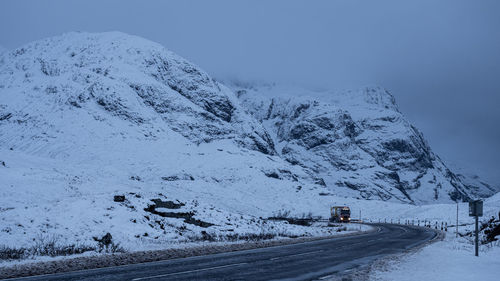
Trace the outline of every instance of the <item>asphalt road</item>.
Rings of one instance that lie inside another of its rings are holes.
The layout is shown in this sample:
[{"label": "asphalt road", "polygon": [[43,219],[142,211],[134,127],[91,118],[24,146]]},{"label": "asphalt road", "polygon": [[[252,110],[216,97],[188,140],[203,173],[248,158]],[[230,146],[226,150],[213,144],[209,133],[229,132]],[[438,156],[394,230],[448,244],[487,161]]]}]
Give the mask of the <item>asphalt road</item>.
[{"label": "asphalt road", "polygon": [[194,257],[139,264],[80,271],[24,278],[18,280],[131,280],[135,281],[144,280],[315,280],[333,275],[340,275],[355,269],[369,264],[378,258],[391,254],[399,253],[428,241],[436,236],[436,232],[431,229],[400,225],[380,224],[372,224],[378,230],[362,234],[281,246]]}]

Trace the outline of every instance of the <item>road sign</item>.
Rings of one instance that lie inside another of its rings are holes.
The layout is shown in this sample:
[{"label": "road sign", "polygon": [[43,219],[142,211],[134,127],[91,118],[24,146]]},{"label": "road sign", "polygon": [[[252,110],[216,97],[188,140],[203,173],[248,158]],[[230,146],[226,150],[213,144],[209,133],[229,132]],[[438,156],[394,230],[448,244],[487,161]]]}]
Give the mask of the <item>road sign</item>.
[{"label": "road sign", "polygon": [[470,202],[469,203],[469,216],[471,216],[475,217],[475,256],[478,256],[478,243],[479,245],[478,238],[478,231],[479,233],[478,226],[478,217],[483,215],[483,201],[479,200],[475,200]]},{"label": "road sign", "polygon": [[483,201],[479,200],[469,201],[469,216],[483,216]]}]

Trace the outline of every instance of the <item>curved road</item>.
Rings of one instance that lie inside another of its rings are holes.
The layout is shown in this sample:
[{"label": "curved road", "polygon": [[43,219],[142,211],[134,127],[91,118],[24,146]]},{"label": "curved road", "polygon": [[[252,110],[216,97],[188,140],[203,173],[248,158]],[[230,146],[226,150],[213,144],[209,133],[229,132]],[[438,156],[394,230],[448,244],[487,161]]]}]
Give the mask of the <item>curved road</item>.
[{"label": "curved road", "polygon": [[342,274],[358,267],[368,265],[376,259],[390,254],[399,253],[422,244],[434,238],[437,234],[434,230],[425,228],[400,225],[382,224],[372,224],[377,230],[362,234],[272,247],[210,255],[122,266],[22,278],[18,280],[131,280],[135,281],[146,280],[276,280],[284,279],[289,280],[313,280]]}]

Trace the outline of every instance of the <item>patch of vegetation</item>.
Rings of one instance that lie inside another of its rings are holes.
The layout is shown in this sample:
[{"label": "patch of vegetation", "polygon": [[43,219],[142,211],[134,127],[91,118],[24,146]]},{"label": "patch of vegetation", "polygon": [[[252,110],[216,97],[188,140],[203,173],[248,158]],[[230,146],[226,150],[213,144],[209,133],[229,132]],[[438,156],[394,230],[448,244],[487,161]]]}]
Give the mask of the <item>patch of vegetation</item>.
[{"label": "patch of vegetation", "polygon": [[193,181],[195,180],[194,177],[188,174],[181,174],[177,175],[167,176],[161,177],[162,180],[167,181],[174,181],[185,180],[189,180]]},{"label": "patch of vegetation", "polygon": [[329,222],[327,226],[330,227],[334,227],[338,228],[336,230],[336,232],[340,232],[348,230],[347,229],[347,227],[345,226],[340,225],[342,224],[337,224]]},{"label": "patch of vegetation", "polygon": [[120,247],[119,243],[114,243],[112,240],[112,236],[110,233],[106,233],[102,238],[93,237],[94,241],[98,242],[97,252],[98,251],[99,252],[112,253],[121,252],[125,252],[125,250],[121,247]]},{"label": "patch of vegetation", "polygon": [[277,219],[285,219],[289,217],[290,215],[290,211],[288,210],[283,210],[285,209],[281,210],[280,210],[272,214],[274,215],[268,219],[274,218]]},{"label": "patch of vegetation", "polygon": [[286,221],[290,224],[292,224],[304,226],[311,226],[313,222],[317,220],[318,218],[313,217],[311,211],[307,214],[303,213],[300,217],[290,217],[290,211],[284,210],[279,210],[279,211],[273,214],[273,216],[268,218],[268,220],[281,220]]},{"label": "patch of vegetation", "polygon": [[[500,237],[500,219],[496,220],[495,217],[492,217],[487,221],[482,222],[479,228],[479,232],[481,236],[480,243],[483,244],[487,245],[493,242],[498,241],[499,241],[498,237]],[[473,237],[474,235],[474,231],[467,231],[469,232],[461,233],[457,233],[462,237]]]},{"label": "patch of vegetation", "polygon": [[97,247],[92,245],[81,244],[77,244],[61,245],[58,240],[55,236],[50,237],[40,236],[36,240],[34,245],[30,247],[11,248],[4,245],[0,247],[0,260],[20,260],[25,259],[32,258],[36,256],[48,256],[52,257],[61,256],[66,256],[85,253],[86,252],[97,251]]},{"label": "patch of vegetation", "polygon": [[484,233],[484,237],[481,242],[483,244],[487,244],[496,241],[498,241],[498,237],[500,237],[500,219],[496,221],[494,217],[491,218],[491,219],[486,222],[482,223],[481,227],[481,231]]},{"label": "patch of vegetation", "polygon": [[221,242],[227,242],[246,241],[248,242],[253,241],[257,241],[270,240],[279,237],[296,238],[299,236],[282,233],[271,233],[267,232],[255,233],[233,234],[223,234],[209,233],[205,231],[201,231],[201,235],[191,236],[188,238],[192,241],[198,241]]}]

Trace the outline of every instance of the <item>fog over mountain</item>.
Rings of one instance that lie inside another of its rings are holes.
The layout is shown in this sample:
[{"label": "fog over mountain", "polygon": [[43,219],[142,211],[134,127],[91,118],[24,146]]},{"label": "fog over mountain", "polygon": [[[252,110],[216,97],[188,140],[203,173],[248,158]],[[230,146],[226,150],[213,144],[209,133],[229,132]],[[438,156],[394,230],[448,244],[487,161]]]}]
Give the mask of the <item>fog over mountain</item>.
[{"label": "fog over mountain", "polygon": [[369,85],[377,85],[389,90],[395,97],[403,114],[422,132],[435,152],[446,162],[475,173],[492,182],[499,182],[500,131],[495,129],[500,119],[500,111],[496,110],[500,102],[500,53],[500,18],[497,12],[500,8],[499,1],[476,1],[448,0],[439,2],[428,0],[409,3],[400,1],[366,1],[362,4],[343,1],[284,1],[153,1],[146,3],[134,1],[87,1],[79,3],[64,1],[1,1],[0,6],[0,45],[13,49],[34,40],[76,30],[95,32],[118,30],[143,37],[159,43],[200,66],[217,79],[276,82],[287,85],[294,84],[307,88],[332,90],[351,89]]}]

